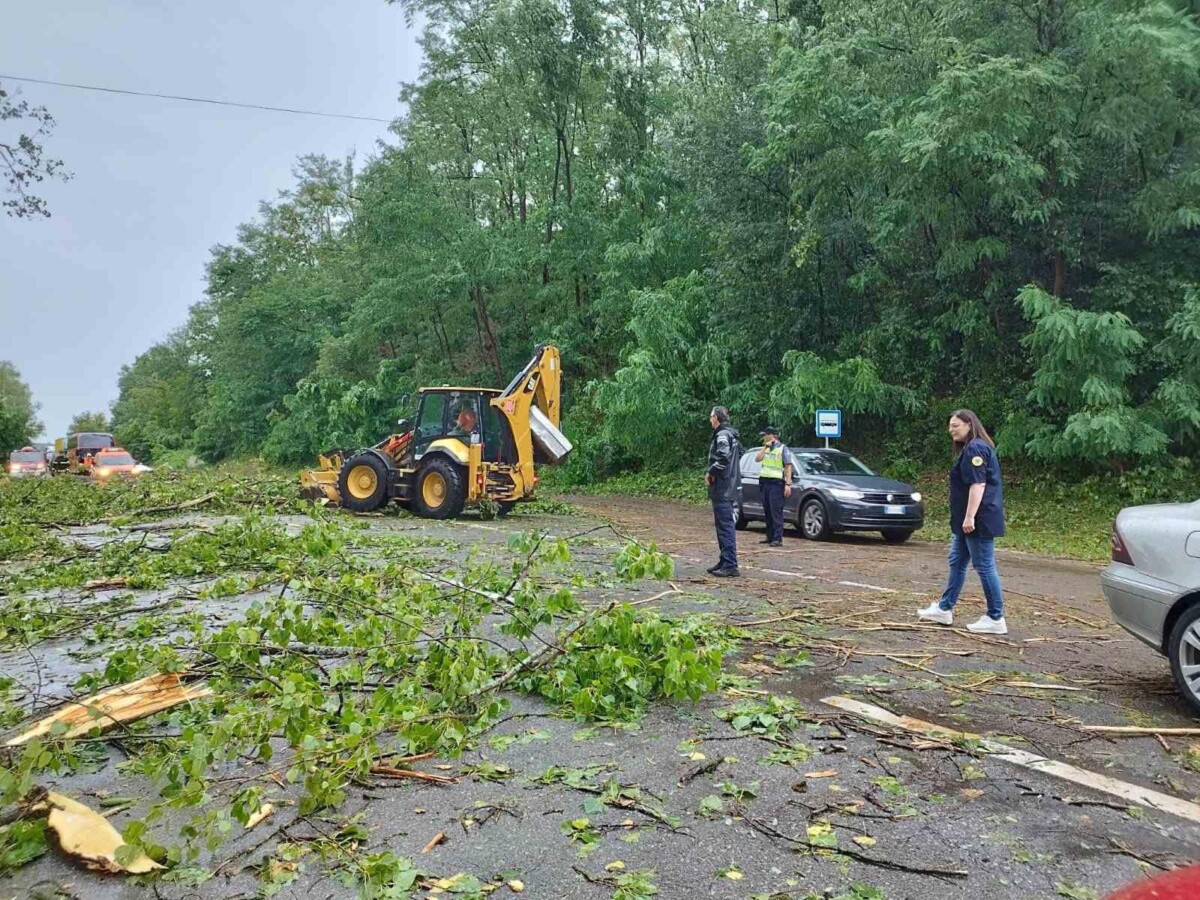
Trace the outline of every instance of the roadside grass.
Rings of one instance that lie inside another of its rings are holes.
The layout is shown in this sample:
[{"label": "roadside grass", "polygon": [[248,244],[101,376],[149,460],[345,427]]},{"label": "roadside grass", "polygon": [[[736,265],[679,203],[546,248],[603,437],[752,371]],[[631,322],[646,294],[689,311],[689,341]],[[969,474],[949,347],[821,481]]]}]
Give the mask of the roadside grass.
[{"label": "roadside grass", "polygon": [[[1039,480],[1014,480],[1005,483],[1006,534],[997,544],[1002,547],[1053,557],[1062,557],[1093,562],[1103,562],[1109,559],[1112,523],[1120,509],[1132,503],[1111,489],[1097,489],[1095,485],[1048,484]],[[925,499],[926,523],[918,536],[927,540],[948,541],[950,537],[948,487],[945,474],[926,472],[917,483]]]},{"label": "roadside grass", "polygon": [[[1133,483],[1126,479],[1091,478],[1074,484],[1057,481],[1045,475],[1025,476],[1019,473],[1006,473],[1005,494],[1007,532],[999,546],[1046,556],[1101,562],[1109,558],[1112,521],[1122,507],[1141,503],[1195,500],[1198,494],[1185,485],[1161,486]],[[567,484],[554,470],[545,469],[541,487],[557,493],[642,496],[701,503],[707,502],[702,470],[691,469],[668,472],[623,474],[592,485]],[[926,524],[916,537],[926,540],[947,541],[950,537],[947,474],[941,470],[925,470],[915,483],[925,498]]]}]

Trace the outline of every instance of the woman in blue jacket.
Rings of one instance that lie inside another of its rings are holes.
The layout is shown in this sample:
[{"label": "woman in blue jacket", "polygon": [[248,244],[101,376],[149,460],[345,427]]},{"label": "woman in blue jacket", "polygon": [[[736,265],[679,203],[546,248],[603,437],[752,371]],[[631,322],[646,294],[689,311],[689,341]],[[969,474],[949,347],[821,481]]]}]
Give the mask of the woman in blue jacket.
[{"label": "woman in blue jacket", "polygon": [[971,632],[1002,635],[1007,633],[1000,579],[994,560],[994,541],[1005,532],[1003,493],[1000,467],[992,440],[974,412],[961,408],[950,417],[948,429],[956,455],[950,471],[950,511],[952,536],[949,553],[949,577],[940,601],[918,611],[919,619],[947,625],[952,624],[952,612],[964,584],[968,563],[973,565],[981,581],[987,605],[987,614],[967,627]]}]

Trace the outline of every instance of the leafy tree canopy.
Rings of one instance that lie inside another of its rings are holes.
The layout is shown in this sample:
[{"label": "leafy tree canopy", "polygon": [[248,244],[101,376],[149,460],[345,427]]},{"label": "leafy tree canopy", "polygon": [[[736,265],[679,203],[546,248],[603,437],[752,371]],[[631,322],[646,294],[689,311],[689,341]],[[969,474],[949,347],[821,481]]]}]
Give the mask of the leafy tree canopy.
[{"label": "leafy tree canopy", "polygon": [[1153,0],[614,0],[402,0],[404,12],[423,28],[424,67],[394,128],[398,141],[365,161],[301,157],[293,188],[263,206],[232,243],[213,250],[206,293],[187,325],[124,370],[113,422],[124,440],[156,453],[190,447],[211,458],[250,453],[297,461],[331,446],[371,443],[388,430],[415,386],[450,381],[502,386],[539,341],[554,340],[564,351],[566,426],[580,449],[570,467],[582,479],[631,468],[672,467],[702,454],[710,406],[724,404],[744,430],[780,423],[795,443],[812,441],[811,411],[821,405],[845,409],[851,433],[891,436],[907,453],[920,454],[948,408],[977,406],[1006,453],[1101,470],[1194,455],[1200,447],[1200,34],[1193,5]]}]

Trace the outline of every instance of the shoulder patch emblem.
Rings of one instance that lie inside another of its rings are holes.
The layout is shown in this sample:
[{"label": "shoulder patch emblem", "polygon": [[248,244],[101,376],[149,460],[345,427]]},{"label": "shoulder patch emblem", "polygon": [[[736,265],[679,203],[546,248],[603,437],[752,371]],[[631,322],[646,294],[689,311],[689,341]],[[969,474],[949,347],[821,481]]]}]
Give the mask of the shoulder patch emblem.
[{"label": "shoulder patch emblem", "polygon": [[976,467],[980,467],[984,465],[984,460],[982,456],[975,455],[971,460],[972,465]]}]

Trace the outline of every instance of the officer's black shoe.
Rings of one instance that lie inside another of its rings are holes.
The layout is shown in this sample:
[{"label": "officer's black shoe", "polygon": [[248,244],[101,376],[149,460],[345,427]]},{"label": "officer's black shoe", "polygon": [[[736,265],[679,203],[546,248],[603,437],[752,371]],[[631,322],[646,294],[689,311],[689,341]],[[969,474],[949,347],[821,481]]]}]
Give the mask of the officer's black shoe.
[{"label": "officer's black shoe", "polygon": [[770,544],[771,542],[769,538],[764,538],[764,539],[758,542],[758,543],[763,544]]},{"label": "officer's black shoe", "polygon": [[719,563],[706,569],[706,573],[713,574],[721,568],[721,564]]},{"label": "officer's black shoe", "polygon": [[711,573],[716,577],[740,577],[740,570],[737,568],[719,568]]},{"label": "officer's black shoe", "polygon": [[772,541],[768,543],[770,547],[782,547],[782,541]]}]

